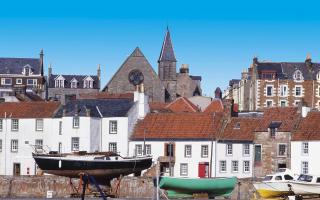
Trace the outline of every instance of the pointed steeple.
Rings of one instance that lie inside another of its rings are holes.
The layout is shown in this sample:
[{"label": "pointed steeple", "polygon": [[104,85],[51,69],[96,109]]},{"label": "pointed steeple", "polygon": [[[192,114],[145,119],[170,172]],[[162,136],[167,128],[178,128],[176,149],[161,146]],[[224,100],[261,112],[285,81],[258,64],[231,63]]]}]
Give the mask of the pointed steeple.
[{"label": "pointed steeple", "polygon": [[162,47],[160,55],[158,62],[165,61],[171,61],[176,62],[176,58],[175,57],[172,43],[170,35],[170,32],[167,26],[166,36],[165,34],[165,36]]}]

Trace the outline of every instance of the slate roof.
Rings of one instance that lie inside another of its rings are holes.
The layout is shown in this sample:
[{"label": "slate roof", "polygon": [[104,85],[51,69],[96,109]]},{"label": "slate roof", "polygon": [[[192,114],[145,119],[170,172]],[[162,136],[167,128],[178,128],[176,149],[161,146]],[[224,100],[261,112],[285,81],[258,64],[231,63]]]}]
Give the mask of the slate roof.
[{"label": "slate roof", "polygon": [[169,30],[167,28],[167,30],[162,47],[159,58],[158,62],[163,61],[171,61],[176,62],[176,58],[175,57],[172,43]]},{"label": "slate roof", "polygon": [[0,58],[0,74],[22,74],[23,70],[23,69],[26,65],[30,65],[32,71],[34,75],[41,75],[41,72],[40,59],[36,58]]},{"label": "slate roof", "polygon": [[229,82],[229,86],[233,86],[234,84],[238,84],[240,81],[240,79],[231,79]]},{"label": "slate roof", "polygon": [[192,139],[202,139],[209,140],[213,137],[215,138],[221,127],[221,123],[222,115],[217,114],[215,115],[197,112],[198,113],[151,113],[147,114],[143,120],[139,121],[134,130],[134,132],[131,138],[133,140],[140,140],[145,138],[149,140],[158,140],[156,139],[168,140],[181,139],[185,140]]},{"label": "slate roof", "polygon": [[[94,80],[93,85],[93,89],[100,89],[100,83],[99,79],[97,75],[62,75],[65,79],[65,87],[63,88],[71,88],[71,82],[74,77],[78,82],[77,88],[83,88],[84,81],[82,80],[89,76]],[[53,75],[53,73],[49,78],[49,88],[55,88],[55,78],[59,76],[61,75]]]},{"label": "slate roof", "polygon": [[320,63],[312,63],[312,70],[310,71],[306,63],[304,62],[258,62],[257,65],[257,70],[261,79],[261,71],[271,71],[276,73],[276,79],[289,79],[289,80],[293,79],[294,72],[297,70],[301,70],[304,80],[316,80],[316,76],[317,74],[320,70]]},{"label": "slate roof", "polygon": [[190,75],[189,77],[193,80],[197,80],[201,81],[202,79],[202,77],[200,76],[196,76]]},{"label": "slate roof", "polygon": [[121,98],[128,99],[133,99],[134,97],[134,93],[121,93],[117,94],[105,92],[98,92],[94,93],[83,93],[79,94],[79,98],[77,99],[123,99]]},{"label": "slate roof", "polygon": [[58,109],[61,103],[57,102],[3,102],[5,103],[0,103],[0,118],[5,118],[5,116],[8,118],[49,118],[53,117],[55,113]]},{"label": "slate roof", "polygon": [[74,116],[78,113],[78,116],[87,116],[87,110],[90,110],[90,116],[93,117],[125,117],[130,109],[133,105],[134,104],[132,100],[130,99],[82,99],[80,100],[76,100],[67,102],[66,106],[62,106],[56,114],[55,117],[62,117],[65,109],[65,116]]},{"label": "slate roof", "polygon": [[309,112],[307,116],[301,120],[301,121],[297,129],[293,135],[292,140],[293,141],[305,141],[320,140],[320,131],[319,133],[320,127],[320,112],[316,111],[317,112],[311,111],[313,112]]}]

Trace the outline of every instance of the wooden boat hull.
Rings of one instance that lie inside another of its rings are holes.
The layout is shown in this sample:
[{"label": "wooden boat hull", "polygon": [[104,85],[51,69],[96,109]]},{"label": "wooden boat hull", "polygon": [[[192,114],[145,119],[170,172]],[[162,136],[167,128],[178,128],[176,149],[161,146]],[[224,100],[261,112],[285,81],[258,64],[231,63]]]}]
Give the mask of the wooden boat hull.
[{"label": "wooden boat hull", "polygon": [[69,160],[65,158],[54,157],[34,156],[35,161],[41,170],[46,173],[55,175],[64,176],[72,178],[78,178],[80,174],[84,173],[98,178],[110,179],[122,175],[126,175],[134,173],[136,174],[141,173],[142,170],[147,169],[152,165],[152,158],[150,157],[135,159],[121,160],[117,161],[101,160]]},{"label": "wooden boat hull", "polygon": [[193,194],[200,193],[207,193],[210,198],[220,196],[227,197],[231,195],[237,183],[237,177],[223,178],[184,178],[164,177],[160,177],[159,188],[167,190],[169,198],[189,198],[193,196]]},{"label": "wooden boat hull", "polygon": [[259,183],[255,183],[253,184],[256,190],[262,198],[274,198],[286,196],[291,194],[293,193],[289,190],[288,183],[290,182],[263,182]]}]

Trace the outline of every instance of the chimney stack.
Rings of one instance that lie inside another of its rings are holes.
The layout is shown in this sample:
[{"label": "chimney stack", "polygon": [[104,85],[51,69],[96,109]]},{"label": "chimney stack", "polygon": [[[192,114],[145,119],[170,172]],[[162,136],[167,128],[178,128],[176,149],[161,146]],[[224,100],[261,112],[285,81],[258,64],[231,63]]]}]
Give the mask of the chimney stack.
[{"label": "chimney stack", "polygon": [[52,74],[52,67],[50,62],[48,70],[48,78],[49,76],[49,79]]},{"label": "chimney stack", "polygon": [[187,64],[182,64],[180,68],[180,73],[184,73],[188,74],[189,72],[189,65]]},{"label": "chimney stack", "polygon": [[44,76],[44,72],[43,65],[44,63],[43,58],[44,56],[43,49],[41,49],[40,54],[40,64],[41,76]]},{"label": "chimney stack", "polygon": [[98,64],[97,75],[100,82],[101,77],[101,73],[100,64]]}]

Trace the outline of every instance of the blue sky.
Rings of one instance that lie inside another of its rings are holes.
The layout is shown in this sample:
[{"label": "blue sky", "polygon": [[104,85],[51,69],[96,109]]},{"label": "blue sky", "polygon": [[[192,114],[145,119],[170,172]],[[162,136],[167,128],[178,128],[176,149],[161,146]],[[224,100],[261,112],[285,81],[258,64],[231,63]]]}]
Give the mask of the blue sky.
[{"label": "blue sky", "polygon": [[95,74],[98,63],[102,65],[102,86],[106,83],[136,46],[140,47],[152,66],[157,70],[157,61],[167,25],[169,26],[178,63],[178,69],[182,63],[190,64],[190,74],[203,76],[202,86],[206,95],[213,95],[214,89],[218,86],[225,90],[231,78],[239,78],[242,70],[250,65],[253,56],[257,56],[261,60],[284,61],[304,61],[307,53],[311,54],[313,61],[320,62],[320,23],[319,4],[315,1],[210,1],[119,1],[63,1],[59,0],[51,1],[13,1],[1,2],[0,23],[0,57],[37,57],[40,49],[44,48],[46,68],[52,62],[54,73],[75,74]]}]

